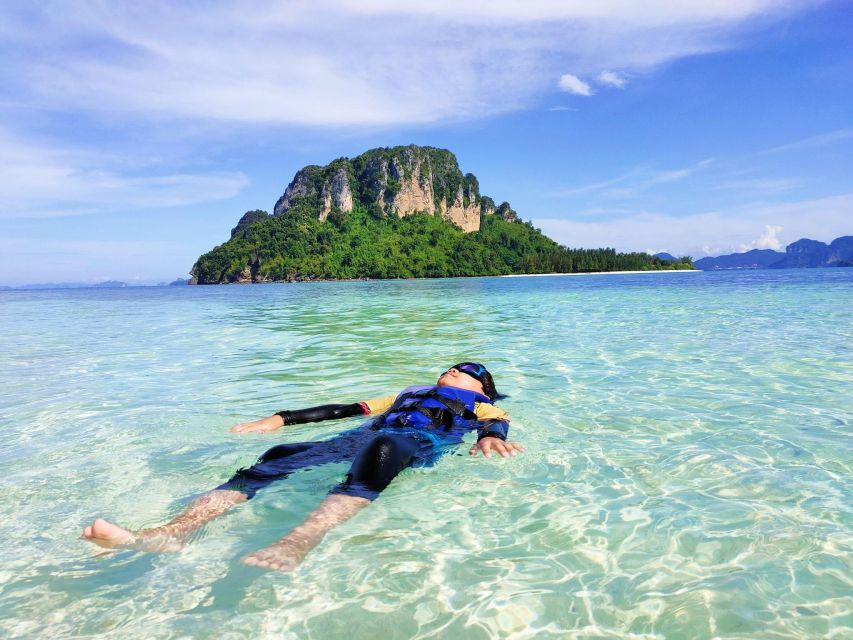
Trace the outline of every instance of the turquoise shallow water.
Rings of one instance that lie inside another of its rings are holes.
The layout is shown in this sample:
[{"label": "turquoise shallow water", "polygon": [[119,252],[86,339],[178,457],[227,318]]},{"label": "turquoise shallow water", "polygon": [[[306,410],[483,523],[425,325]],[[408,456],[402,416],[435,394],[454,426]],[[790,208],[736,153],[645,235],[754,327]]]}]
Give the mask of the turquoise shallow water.
[{"label": "turquoise shallow water", "polygon": [[[0,636],[155,638],[492,638],[778,638],[853,637],[853,448],[850,436],[853,377],[853,269],[731,273],[691,273],[134,289],[0,292],[0,461],[4,499],[0,506]],[[511,438],[525,443],[527,454],[506,461],[447,456],[434,468],[405,471],[374,504],[328,536],[294,574],[265,573],[242,565],[238,558],[279,538],[309,512],[348,467],[337,465],[310,470],[275,485],[208,527],[180,554],[151,555],[130,551],[107,554],[76,538],[96,515],[136,528],[160,523],[275,443],[323,438],[358,422],[297,426],[282,434],[231,435],[228,426],[281,409],[384,395],[414,383],[429,383],[445,366],[461,359],[482,359],[494,373],[512,420]]]}]

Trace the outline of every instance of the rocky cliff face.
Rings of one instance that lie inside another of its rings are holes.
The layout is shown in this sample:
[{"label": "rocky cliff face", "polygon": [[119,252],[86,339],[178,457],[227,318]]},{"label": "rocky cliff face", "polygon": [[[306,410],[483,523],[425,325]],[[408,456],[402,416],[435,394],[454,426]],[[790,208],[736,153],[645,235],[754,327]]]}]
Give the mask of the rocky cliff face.
[{"label": "rocky cliff face", "polygon": [[[478,180],[471,174],[463,175],[453,154],[447,150],[412,145],[404,147],[374,149],[352,159],[341,158],[324,167],[308,166],[297,172],[274,207],[275,216],[286,215],[289,210],[301,203],[316,209],[318,218],[325,221],[332,211],[350,212],[357,201],[367,208],[387,215],[408,216],[417,212],[440,215],[467,232],[478,231],[482,216],[495,214],[495,205],[491,198],[480,196]],[[515,213],[506,202],[499,209],[499,213],[505,220],[515,220]]]},{"label": "rocky cliff face", "polygon": [[293,179],[288,185],[283,194],[276,203],[274,209],[274,215],[281,215],[294,206],[300,198],[310,197],[315,195],[312,180],[313,175],[320,168],[312,165],[304,168],[297,172]]},{"label": "rocky cliff face", "polygon": [[326,220],[333,207],[345,212],[351,211],[353,207],[353,197],[349,182],[349,177],[344,167],[340,167],[333,175],[330,185],[324,183],[321,195],[322,205],[323,207],[320,213],[320,220]]}]

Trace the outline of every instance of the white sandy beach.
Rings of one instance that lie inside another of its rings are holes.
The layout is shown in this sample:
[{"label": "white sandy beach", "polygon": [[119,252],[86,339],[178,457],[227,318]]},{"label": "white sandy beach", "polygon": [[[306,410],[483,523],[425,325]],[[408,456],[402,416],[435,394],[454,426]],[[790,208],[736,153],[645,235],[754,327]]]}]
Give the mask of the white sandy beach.
[{"label": "white sandy beach", "polygon": [[524,274],[511,274],[498,277],[510,278],[533,277],[569,276],[614,275],[637,274],[683,273],[700,273],[702,270],[695,269],[693,270],[668,270],[628,271],[591,272],[561,273]]}]

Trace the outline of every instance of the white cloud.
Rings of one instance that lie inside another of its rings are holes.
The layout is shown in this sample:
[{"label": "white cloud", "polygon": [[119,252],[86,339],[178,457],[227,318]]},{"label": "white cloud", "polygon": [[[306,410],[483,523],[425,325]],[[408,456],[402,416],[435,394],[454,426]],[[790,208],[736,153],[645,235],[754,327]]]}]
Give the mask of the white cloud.
[{"label": "white cloud", "polygon": [[610,87],[619,88],[623,88],[627,82],[624,77],[615,72],[604,70],[598,74],[596,79],[599,84]]},{"label": "white cloud", "polygon": [[783,227],[772,225],[766,225],[764,233],[756,240],[748,243],[739,245],[738,252],[745,252],[754,249],[770,249],[778,251],[782,250],[784,247],[781,241],[778,237],[778,234],[783,231]]},{"label": "white cloud", "polygon": [[782,248],[782,244],[777,234],[783,231],[783,227],[779,226],[767,225],[765,233],[758,239],[756,246],[761,249],[770,249],[779,250]]},{"label": "white cloud", "polygon": [[788,203],[753,203],[728,209],[675,216],[648,211],[636,211],[631,215],[624,215],[618,219],[596,220],[575,220],[552,218],[539,218],[531,221],[548,235],[562,244],[574,247],[597,247],[610,246],[625,251],[641,251],[650,246],[661,247],[674,255],[692,255],[694,259],[707,255],[717,255],[739,251],[744,245],[753,248],[780,248],[805,236],[827,242],[843,235],[850,235],[853,216],[853,193]]},{"label": "white cloud", "polygon": [[563,74],[560,78],[558,84],[559,88],[562,90],[572,94],[584,96],[592,96],[592,91],[590,85],[572,74]]},{"label": "white cloud", "polygon": [[[129,114],[144,120],[168,118],[342,127],[352,125],[384,126],[481,117],[525,107],[553,89],[553,81],[566,67],[583,77],[604,69],[643,70],[689,55],[734,47],[744,28],[764,18],[780,16],[812,4],[812,0],[746,0],[742,2],[691,0],[675,3],[659,0],[646,3],[539,0],[530,2],[425,0],[401,3],[390,0],[327,0],[310,3],[208,2],[202,10],[188,3],[73,3],[61,12],[49,5],[28,5],[25,11],[10,3],[0,5],[1,36],[15,60],[3,68],[10,101],[49,111]],[[565,76],[566,89],[585,96],[591,93],[588,83]]]}]

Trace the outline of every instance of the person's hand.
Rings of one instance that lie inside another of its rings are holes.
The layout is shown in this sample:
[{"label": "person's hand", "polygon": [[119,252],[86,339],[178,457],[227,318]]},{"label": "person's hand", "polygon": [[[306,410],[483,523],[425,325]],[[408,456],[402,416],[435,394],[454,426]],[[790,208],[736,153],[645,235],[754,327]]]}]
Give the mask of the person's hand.
[{"label": "person's hand", "polygon": [[247,433],[254,432],[263,433],[272,432],[277,430],[284,426],[284,421],[280,415],[274,415],[258,420],[239,424],[231,428],[229,432],[236,433]]},{"label": "person's hand", "polygon": [[482,451],[485,457],[491,457],[491,453],[495,451],[505,458],[524,452],[524,448],[521,444],[512,442],[507,442],[495,437],[488,436],[479,440],[469,451],[470,456],[476,456],[478,451]]}]

